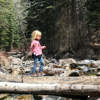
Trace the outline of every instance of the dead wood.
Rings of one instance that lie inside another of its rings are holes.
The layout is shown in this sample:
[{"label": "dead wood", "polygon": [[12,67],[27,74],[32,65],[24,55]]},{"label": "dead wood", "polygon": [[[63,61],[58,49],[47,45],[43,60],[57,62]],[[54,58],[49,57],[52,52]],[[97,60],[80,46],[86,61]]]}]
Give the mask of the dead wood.
[{"label": "dead wood", "polygon": [[23,83],[29,83],[34,84],[32,83],[37,84],[50,84],[61,83],[68,84],[66,83],[77,84],[83,84],[81,83],[87,84],[91,84],[89,83],[93,84],[97,84],[95,85],[100,84],[100,78],[96,76],[89,76],[75,77],[67,77],[66,75],[64,76],[51,76],[37,77],[33,77],[25,75],[19,75],[5,74],[0,74],[0,82],[8,82]]},{"label": "dead wood", "polygon": [[100,44],[98,43],[93,43],[95,44],[91,43],[90,42],[90,46],[96,48],[100,47]]},{"label": "dead wood", "polygon": [[90,95],[90,96],[93,95],[91,96],[96,95],[94,96],[100,95],[100,91],[98,87],[100,87],[100,85],[91,85],[77,84],[78,85],[74,84],[76,85],[72,84],[56,84],[58,83],[52,84],[34,84],[22,83],[18,83],[4,82],[0,82],[0,92],[4,93],[2,92],[17,93],[29,93],[36,94],[40,94],[44,95],[42,94],[49,95],[60,95],[64,96],[69,95],[79,95],[77,96],[81,95],[85,95],[83,96]]},{"label": "dead wood", "polygon": [[64,72],[64,69],[60,68],[45,68],[44,67],[43,72],[47,74],[45,75],[51,75],[60,74]]}]

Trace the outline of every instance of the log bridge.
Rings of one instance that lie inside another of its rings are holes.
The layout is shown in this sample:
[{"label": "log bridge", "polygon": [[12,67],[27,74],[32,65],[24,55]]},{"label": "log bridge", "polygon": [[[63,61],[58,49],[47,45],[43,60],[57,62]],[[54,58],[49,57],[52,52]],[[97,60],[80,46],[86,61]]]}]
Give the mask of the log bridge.
[{"label": "log bridge", "polygon": [[32,77],[25,75],[20,75],[4,74],[0,74],[0,92],[3,93],[28,93],[41,95],[39,94],[44,95],[54,95],[65,96],[69,95],[82,96],[80,95],[84,96],[88,96],[86,95],[93,96],[100,96],[100,77],[98,76],[84,76],[74,77],[70,77],[52,76],[36,77]]}]

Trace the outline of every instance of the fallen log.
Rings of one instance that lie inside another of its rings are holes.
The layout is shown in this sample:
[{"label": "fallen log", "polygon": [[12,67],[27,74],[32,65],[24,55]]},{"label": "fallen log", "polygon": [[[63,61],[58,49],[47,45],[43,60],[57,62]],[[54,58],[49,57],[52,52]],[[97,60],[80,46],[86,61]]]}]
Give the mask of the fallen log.
[{"label": "fallen log", "polygon": [[44,68],[43,71],[46,75],[52,75],[59,74],[63,73],[65,69],[61,68]]},{"label": "fallen log", "polygon": [[41,94],[47,95],[45,94],[52,95],[61,95],[59,96],[64,95],[62,96],[71,95],[75,95],[77,96],[82,95],[86,96],[84,95],[90,95],[95,96],[100,95],[100,77],[94,76],[90,76],[74,77],[68,77],[62,76],[64,77],[54,76],[49,77],[51,76],[39,77],[33,77],[22,75],[24,76],[20,75],[3,74],[0,74],[0,92],[3,93],[26,93],[39,94],[43,95]]},{"label": "fallen log", "polygon": [[0,82],[11,82],[20,83],[24,83],[39,84],[53,84],[57,83],[62,84],[87,84],[96,85],[100,84],[100,78],[97,76],[88,76],[74,77],[66,77],[66,75],[62,76],[51,76],[37,77],[32,77],[25,75],[19,75],[5,74],[0,74]]},{"label": "fallen log", "polygon": [[14,82],[21,83],[22,81],[22,77],[24,76],[20,75],[15,75],[9,74],[5,74],[1,73],[3,74],[0,73],[0,82]]},{"label": "fallen log", "polygon": [[98,43],[93,43],[95,44],[91,43],[90,42],[90,46],[93,47],[100,47],[100,44]]},{"label": "fallen log", "polygon": [[92,96],[90,95],[94,96],[93,95],[97,96],[100,95],[100,85],[90,85],[76,84],[77,85],[71,84],[56,84],[58,83],[52,84],[34,84],[22,83],[18,83],[4,82],[0,82],[0,92],[5,93],[5,92],[8,93],[29,93],[36,94],[41,95],[39,94],[44,95],[58,95],[62,96],[73,95],[79,95],[77,96],[81,95],[85,96],[89,95]]}]

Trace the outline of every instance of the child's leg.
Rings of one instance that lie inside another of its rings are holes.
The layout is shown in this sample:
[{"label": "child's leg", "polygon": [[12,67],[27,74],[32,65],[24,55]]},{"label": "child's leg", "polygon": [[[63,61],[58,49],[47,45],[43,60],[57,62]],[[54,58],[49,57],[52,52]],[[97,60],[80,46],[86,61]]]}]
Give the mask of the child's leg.
[{"label": "child's leg", "polygon": [[43,68],[43,66],[45,63],[42,57],[39,59],[39,60],[41,64],[39,70],[39,72],[42,72]]},{"label": "child's leg", "polygon": [[35,73],[36,67],[38,63],[38,58],[36,58],[38,57],[34,58],[34,64],[32,69],[32,73]]}]

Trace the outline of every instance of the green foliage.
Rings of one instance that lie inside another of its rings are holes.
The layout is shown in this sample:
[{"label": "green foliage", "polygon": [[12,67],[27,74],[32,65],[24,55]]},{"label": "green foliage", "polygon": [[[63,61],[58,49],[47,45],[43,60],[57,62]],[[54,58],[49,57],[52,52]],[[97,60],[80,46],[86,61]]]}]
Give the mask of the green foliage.
[{"label": "green foliage", "polygon": [[18,47],[19,43],[19,39],[18,26],[18,21],[15,19],[17,19],[16,16],[13,2],[11,1],[13,0],[6,0],[8,1],[2,0],[0,0],[0,5],[1,3],[0,7],[3,9],[0,9],[0,42],[1,40],[0,44],[0,48],[3,48],[1,47],[6,48],[10,48],[8,50],[12,49],[14,44],[15,45]]},{"label": "green foliage", "polygon": [[28,10],[27,8],[28,14],[28,15],[26,19],[27,19],[27,33],[26,35],[29,39],[31,36],[31,34],[33,30],[40,30],[42,33],[43,34],[42,39],[42,43],[46,45],[50,52],[54,51],[53,50],[52,46],[53,44],[54,39],[56,35],[56,29],[55,25],[56,21],[58,18],[59,10],[62,8],[59,6],[64,4],[64,1],[68,1],[66,0],[61,0],[63,1],[59,0],[60,1],[56,0],[52,1],[52,0],[28,0],[31,2],[31,6],[29,6]]},{"label": "green foliage", "polygon": [[8,35],[4,30],[1,35],[1,40],[0,45],[1,43],[0,47],[5,47],[9,45],[9,42],[6,40],[9,40],[9,37],[6,35]]},{"label": "green foliage", "polygon": [[4,5],[5,1],[6,0],[0,0],[0,5]]},{"label": "green foliage", "polygon": [[98,0],[86,0],[85,5],[87,8],[87,15],[86,19],[87,25],[91,28],[95,30],[93,31],[97,31],[100,30],[100,1]]}]

